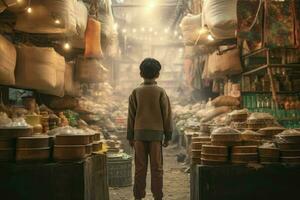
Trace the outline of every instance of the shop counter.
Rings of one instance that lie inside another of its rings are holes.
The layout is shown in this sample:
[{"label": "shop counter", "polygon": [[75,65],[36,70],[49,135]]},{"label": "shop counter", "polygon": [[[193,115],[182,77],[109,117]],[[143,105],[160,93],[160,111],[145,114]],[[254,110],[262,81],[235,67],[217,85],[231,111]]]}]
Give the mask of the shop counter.
[{"label": "shop counter", "polygon": [[12,164],[0,163],[0,199],[7,200],[109,200],[109,194],[107,180],[107,176],[106,155],[102,154],[97,154],[87,158],[83,161],[70,163],[55,163],[33,164]]},{"label": "shop counter", "polygon": [[193,165],[191,168],[191,200],[272,200],[295,199],[300,199],[300,166],[283,165],[279,164],[277,165],[273,165],[263,166],[259,165],[253,166],[235,166],[231,165],[221,166],[213,166]]}]

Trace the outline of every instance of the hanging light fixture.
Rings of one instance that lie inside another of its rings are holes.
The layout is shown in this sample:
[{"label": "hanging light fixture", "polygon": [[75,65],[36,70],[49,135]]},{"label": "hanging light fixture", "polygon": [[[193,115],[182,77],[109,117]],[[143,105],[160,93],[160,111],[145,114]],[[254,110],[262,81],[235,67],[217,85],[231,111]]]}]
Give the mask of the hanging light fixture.
[{"label": "hanging light fixture", "polygon": [[65,50],[70,50],[71,48],[71,46],[69,42],[65,42],[63,46]]},{"label": "hanging light fixture", "polygon": [[27,13],[31,14],[32,12],[32,8],[30,7],[27,8]]}]

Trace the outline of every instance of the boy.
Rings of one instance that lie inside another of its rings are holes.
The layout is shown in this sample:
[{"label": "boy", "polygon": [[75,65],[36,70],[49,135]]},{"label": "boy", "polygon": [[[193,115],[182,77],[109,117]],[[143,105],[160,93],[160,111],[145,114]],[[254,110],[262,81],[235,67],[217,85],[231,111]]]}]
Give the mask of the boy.
[{"label": "boy", "polygon": [[162,146],[167,147],[172,136],[172,118],[170,102],[165,90],[159,87],[155,81],[159,76],[161,68],[160,62],[152,58],[147,58],[140,64],[140,74],[144,81],[139,87],[134,90],[129,98],[128,128],[127,133],[127,138],[131,146],[134,147],[135,153],[135,165],[134,196],[136,200],[140,200],[146,196],[146,180],[148,160],[148,156],[150,157],[151,177],[151,190],[155,200],[162,200],[163,196],[162,187],[163,189],[163,167]]}]

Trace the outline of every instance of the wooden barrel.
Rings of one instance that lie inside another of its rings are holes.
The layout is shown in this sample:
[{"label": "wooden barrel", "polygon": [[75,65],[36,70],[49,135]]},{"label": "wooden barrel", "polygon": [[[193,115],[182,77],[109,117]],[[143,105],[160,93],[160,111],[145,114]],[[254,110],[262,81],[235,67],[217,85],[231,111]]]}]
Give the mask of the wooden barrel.
[{"label": "wooden barrel", "polygon": [[268,157],[279,158],[280,156],[280,152],[278,148],[264,148],[260,147],[258,148],[259,154],[259,156],[262,157]]},{"label": "wooden barrel", "polygon": [[232,151],[231,151],[233,155],[236,154],[257,154],[257,146],[233,146],[232,149]]},{"label": "wooden barrel", "polygon": [[224,146],[207,145],[206,145],[203,145],[202,148],[202,153],[205,154],[221,155],[228,155],[228,147]]},{"label": "wooden barrel", "polygon": [[49,143],[49,136],[34,136],[32,137],[19,137],[17,140],[16,148],[30,148],[46,148],[50,146]]},{"label": "wooden barrel", "polygon": [[257,163],[258,161],[258,154],[256,153],[252,153],[246,154],[248,153],[245,153],[241,154],[232,154],[231,157],[231,162],[235,164],[242,164],[253,163]]},{"label": "wooden barrel", "polygon": [[35,162],[45,162],[49,161],[50,157],[50,148],[48,147],[44,148],[17,148],[16,151],[16,161],[19,162],[28,162],[26,161]]},{"label": "wooden barrel", "polygon": [[64,161],[62,162],[69,161],[75,161],[84,159],[86,156],[86,145],[55,145],[54,148],[53,157],[55,161]]}]

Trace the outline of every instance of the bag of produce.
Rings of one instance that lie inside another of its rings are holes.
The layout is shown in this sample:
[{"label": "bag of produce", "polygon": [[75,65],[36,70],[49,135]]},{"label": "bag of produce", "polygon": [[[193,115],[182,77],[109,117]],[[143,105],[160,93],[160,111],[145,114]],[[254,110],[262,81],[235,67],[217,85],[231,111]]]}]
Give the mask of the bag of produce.
[{"label": "bag of produce", "polygon": [[88,20],[88,23],[87,28],[85,34],[85,49],[84,56],[87,58],[99,58],[103,57],[103,53],[101,47],[101,40],[100,36],[101,32],[101,23],[98,21],[90,17]]},{"label": "bag of produce", "polygon": [[66,63],[65,76],[65,82],[64,86],[65,90],[65,95],[74,96],[79,96],[81,95],[80,84],[79,82],[75,80],[75,68],[73,63]]},{"label": "bag of produce", "polygon": [[77,48],[84,49],[85,47],[85,33],[87,25],[88,17],[88,10],[85,4],[81,1],[77,1],[75,4],[75,10],[77,29],[77,35],[73,36],[70,40],[71,40],[72,47]]},{"label": "bag of produce", "polygon": [[6,39],[2,36],[0,34],[0,84],[3,85],[14,85],[15,83],[15,75],[14,73],[16,65],[16,50],[13,44],[11,43]]},{"label": "bag of produce", "polygon": [[205,0],[203,6],[203,17],[204,25],[207,25],[212,36],[217,39],[223,39],[234,38],[236,37],[237,23],[237,0]]},{"label": "bag of produce", "polygon": [[235,49],[230,49],[222,52],[216,51],[213,54],[209,55],[208,62],[208,73],[207,73],[209,78],[214,79],[219,78],[223,78],[227,76],[232,75],[238,74],[242,72],[242,70],[240,58],[240,53],[238,48],[233,48]]},{"label": "bag of produce", "polygon": [[45,48],[30,46],[22,45],[17,46],[17,63],[15,75],[16,75],[16,86],[21,88],[32,89],[40,91],[44,93],[49,94],[60,96],[64,96],[64,82],[65,62],[64,58],[60,55],[52,48]]},{"label": "bag of produce", "polygon": [[88,83],[95,83],[102,82],[104,81],[107,74],[107,69],[104,67],[102,65],[98,59],[94,58],[88,58],[78,57],[77,60],[75,72],[75,79],[78,81]]},{"label": "bag of produce", "polygon": [[30,33],[51,34],[64,34],[73,35],[77,34],[77,25],[75,7],[77,0],[31,0],[30,7],[31,9],[31,13],[25,12],[20,13],[17,15],[17,19],[15,27],[16,30]]},{"label": "bag of produce", "polygon": [[201,122],[207,122],[215,118],[216,117],[225,113],[231,112],[231,108],[227,106],[223,106],[219,107],[211,109],[203,115],[203,119],[202,117]]},{"label": "bag of produce", "polygon": [[220,96],[216,98],[211,102],[213,106],[217,107],[226,106],[230,106],[230,107],[234,106],[238,106],[240,105],[240,101],[237,98],[229,96]]},{"label": "bag of produce", "polygon": [[180,25],[183,36],[183,38],[185,45],[189,46],[193,46],[199,44],[205,44],[209,42],[208,38],[209,32],[207,28],[203,27],[202,28],[202,23],[201,14],[197,15],[193,15],[189,14],[183,18]]}]

